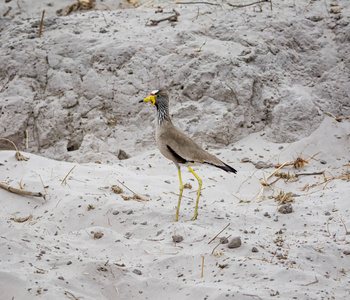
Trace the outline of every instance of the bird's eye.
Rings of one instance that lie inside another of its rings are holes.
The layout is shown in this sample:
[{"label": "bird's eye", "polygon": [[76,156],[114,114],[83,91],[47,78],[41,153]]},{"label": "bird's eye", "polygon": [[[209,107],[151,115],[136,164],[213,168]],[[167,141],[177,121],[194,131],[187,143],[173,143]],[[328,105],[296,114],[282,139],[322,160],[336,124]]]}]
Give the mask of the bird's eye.
[{"label": "bird's eye", "polygon": [[156,97],[159,98],[162,96],[159,94],[157,94]]}]

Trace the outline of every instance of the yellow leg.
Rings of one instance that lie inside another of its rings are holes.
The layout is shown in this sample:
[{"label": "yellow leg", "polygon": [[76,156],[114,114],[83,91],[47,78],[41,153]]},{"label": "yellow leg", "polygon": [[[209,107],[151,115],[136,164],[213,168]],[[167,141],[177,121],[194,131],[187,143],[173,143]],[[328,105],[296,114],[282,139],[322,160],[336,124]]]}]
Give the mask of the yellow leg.
[{"label": "yellow leg", "polygon": [[191,167],[188,167],[188,168],[191,172],[196,178],[198,181],[199,187],[198,189],[196,202],[195,211],[194,215],[192,219],[189,220],[193,221],[196,220],[198,215],[198,209],[199,199],[201,191],[202,181],[200,177],[199,179],[199,176],[193,171]]},{"label": "yellow leg", "polygon": [[180,167],[178,170],[180,185],[180,189],[179,187],[180,191],[179,198],[178,202],[176,215],[175,217],[175,221],[178,221],[179,212],[180,208],[181,200],[184,187],[183,184],[181,176]]}]

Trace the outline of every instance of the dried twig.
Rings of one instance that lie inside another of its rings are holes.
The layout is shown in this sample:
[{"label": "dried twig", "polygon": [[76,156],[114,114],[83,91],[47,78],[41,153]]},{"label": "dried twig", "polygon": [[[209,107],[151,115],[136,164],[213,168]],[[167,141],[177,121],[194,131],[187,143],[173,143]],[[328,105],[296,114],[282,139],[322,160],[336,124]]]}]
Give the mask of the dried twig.
[{"label": "dried twig", "polygon": [[212,5],[217,6],[220,4],[203,1],[193,2],[187,2],[183,1],[185,2],[177,2],[174,4],[201,4]]},{"label": "dried twig", "polygon": [[312,284],[318,283],[319,282],[317,278],[318,277],[315,277],[315,281],[305,284],[300,284],[303,286],[308,286]]},{"label": "dried twig", "polygon": [[14,147],[16,151],[15,158],[16,156],[17,160],[22,161],[24,160],[25,161],[29,160],[29,158],[22,155],[19,151],[15,143],[12,141],[6,138],[1,138],[0,136],[0,140],[3,140],[8,142],[12,144]]},{"label": "dried twig", "polygon": [[201,278],[203,278],[204,272],[204,258],[205,258],[203,254],[202,257],[202,263],[201,274]]},{"label": "dried twig", "polygon": [[46,198],[45,198],[47,194],[46,188],[43,182],[41,175],[39,174],[40,179],[45,192],[44,200],[45,199],[46,201]]},{"label": "dried twig", "polygon": [[146,198],[139,195],[133,191],[120,181],[118,179],[117,181],[132,193],[133,193],[134,196],[138,199],[145,201],[149,201],[150,200]]},{"label": "dried twig", "polygon": [[245,296],[256,298],[263,300],[262,299],[260,296],[251,294],[242,294]]},{"label": "dried twig", "polygon": [[345,229],[346,233],[346,235],[350,235],[350,232],[348,231],[344,221],[340,216],[340,219]]},{"label": "dried twig", "polygon": [[335,66],[329,70],[325,72],[321,75],[316,82],[313,82],[308,86],[312,87],[321,82],[321,80],[329,74],[336,70],[339,66],[343,65],[349,61],[350,61],[350,56],[348,57],[344,60],[343,60],[340,62]]},{"label": "dried twig", "polygon": [[10,218],[10,220],[11,220],[18,223],[23,223],[27,221],[32,219],[33,215],[31,213],[29,216],[25,217],[20,217]]},{"label": "dried twig", "polygon": [[178,20],[178,16],[180,15],[177,11],[173,10],[175,14],[170,16],[169,17],[158,20],[150,20],[150,23],[146,25],[149,26],[155,26],[159,24],[161,22],[166,21],[173,22],[177,22]]},{"label": "dried twig", "polygon": [[14,188],[3,182],[0,182],[0,188],[2,188],[9,191],[10,192],[17,194],[29,196],[38,197],[43,197],[45,200],[45,195],[40,192],[32,192],[21,189],[18,189]]},{"label": "dried twig", "polygon": [[323,111],[324,113],[329,115],[334,118],[334,120],[338,122],[342,122],[343,119],[346,119],[346,117],[337,117],[333,114],[327,111]]},{"label": "dried twig", "polygon": [[254,5],[259,4],[270,2],[272,0],[263,0],[259,1],[247,4],[235,4],[227,3],[229,6],[237,8],[241,8]]},{"label": "dried twig", "polygon": [[226,228],[224,228],[216,235],[207,243],[209,244],[213,241],[226,229],[228,228],[226,227],[230,226],[230,224],[229,222],[225,227]]},{"label": "dried twig", "polygon": [[302,167],[306,164],[309,164],[310,160],[314,158],[317,155],[321,153],[321,151],[319,151],[311,156],[306,160],[302,159],[304,158],[299,157],[293,162],[289,162],[282,164],[284,165],[277,164],[275,167],[279,169],[284,166],[293,166],[297,169]]},{"label": "dried twig", "polygon": [[11,7],[12,6],[8,7],[6,11],[3,13],[3,17],[6,17],[11,10],[13,8]]},{"label": "dried twig", "polygon": [[63,180],[62,179],[61,185],[66,184],[67,184],[66,179],[68,176],[73,170],[76,166],[75,164],[73,167],[68,173]]},{"label": "dried twig", "polygon": [[65,291],[64,294],[70,299],[75,300],[79,300],[82,298],[80,297],[76,297],[75,295],[68,291]]},{"label": "dried twig", "polygon": [[[212,254],[214,254],[215,249],[222,244],[224,243],[221,241],[217,244],[219,245],[216,245],[212,251]],[[231,236],[230,234],[225,240],[228,240]]]},{"label": "dried twig", "polygon": [[40,24],[38,38],[40,38],[42,33],[43,26],[43,22],[45,13],[45,8],[42,12],[42,15]]}]

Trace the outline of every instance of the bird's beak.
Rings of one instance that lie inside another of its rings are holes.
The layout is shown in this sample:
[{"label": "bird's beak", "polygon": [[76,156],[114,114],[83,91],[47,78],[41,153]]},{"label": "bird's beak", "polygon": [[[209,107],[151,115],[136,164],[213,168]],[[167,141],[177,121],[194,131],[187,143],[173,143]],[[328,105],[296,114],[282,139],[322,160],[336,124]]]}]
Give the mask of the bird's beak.
[{"label": "bird's beak", "polygon": [[155,101],[155,96],[153,95],[150,96],[145,98],[139,101],[139,103],[145,102],[149,102],[149,101],[153,104],[151,105],[155,105],[156,99]]}]

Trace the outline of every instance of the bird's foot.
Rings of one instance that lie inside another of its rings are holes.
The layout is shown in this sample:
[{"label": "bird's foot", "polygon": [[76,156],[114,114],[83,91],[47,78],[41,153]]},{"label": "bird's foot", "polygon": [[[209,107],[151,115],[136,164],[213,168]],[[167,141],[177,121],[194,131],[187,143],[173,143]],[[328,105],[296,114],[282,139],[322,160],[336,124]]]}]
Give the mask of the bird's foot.
[{"label": "bird's foot", "polygon": [[195,213],[193,217],[190,219],[186,221],[193,221],[197,219],[198,213]]}]

